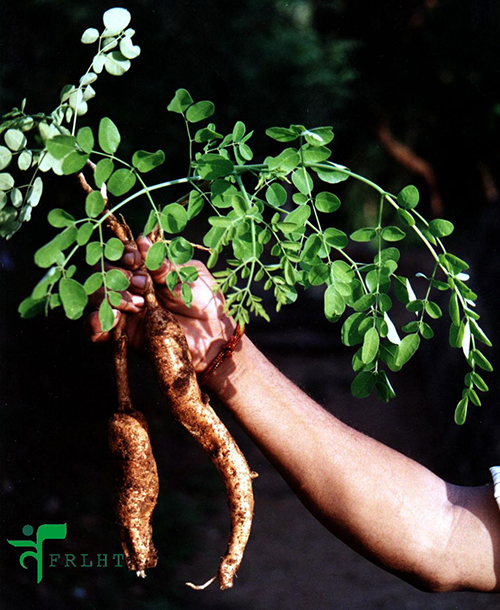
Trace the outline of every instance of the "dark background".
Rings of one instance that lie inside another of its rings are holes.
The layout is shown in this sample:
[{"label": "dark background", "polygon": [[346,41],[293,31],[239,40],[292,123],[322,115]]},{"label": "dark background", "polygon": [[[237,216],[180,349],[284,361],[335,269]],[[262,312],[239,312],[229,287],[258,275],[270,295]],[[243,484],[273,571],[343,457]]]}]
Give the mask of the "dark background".
[{"label": "dark background", "polygon": [[[97,95],[81,124],[95,125],[101,116],[110,116],[123,132],[123,151],[165,149],[164,179],[184,175],[187,155],[182,123],[165,109],[177,87],[186,87],[195,98],[215,101],[217,125],[224,133],[240,118],[255,132],[255,149],[258,160],[268,153],[264,129],[275,124],[334,125],[334,159],[396,192],[410,182],[422,192],[421,212],[429,218],[438,215],[452,220],[458,229],[449,242],[452,251],[471,262],[471,286],[480,294],[479,309],[485,329],[495,342],[499,291],[497,287],[500,176],[498,134],[500,115],[499,43],[500,9],[497,2],[427,0],[377,3],[309,0],[141,1],[123,3],[131,12],[142,54],[124,77],[102,76],[96,84]],[[256,609],[493,608],[495,597],[472,594],[432,596],[417,591],[361,559],[323,530],[300,504],[251,441],[239,431],[223,408],[218,409],[261,477],[257,480],[255,528],[234,591],[221,593],[215,588],[195,595],[183,586],[184,580],[202,581],[211,575],[225,546],[228,525],[223,489],[207,460],[166,413],[145,358],[136,354],[131,363],[135,401],[149,418],[161,480],[161,494],[154,521],[155,539],[162,560],[145,582],[118,568],[45,568],[44,581],[35,586],[33,570],[22,570],[17,549],[1,543],[1,606],[9,609],[48,608],[201,608]],[[108,348],[88,343],[81,323],[69,323],[57,312],[49,318],[20,321],[16,309],[40,276],[32,261],[33,252],[51,236],[44,218],[49,209],[82,199],[71,178],[47,178],[45,195],[31,222],[10,241],[0,243],[1,540],[19,538],[24,524],[68,522],[68,538],[63,542],[46,542],[45,553],[119,553],[112,509],[112,475],[105,425],[116,404]],[[322,320],[321,293],[312,293],[272,318],[272,325],[252,321],[248,334],[281,369],[341,419],[399,449],[457,484],[488,483],[488,466],[500,462],[497,373],[488,376],[491,390],[481,408],[472,408],[464,428],[453,425],[453,410],[461,392],[462,358],[447,347],[447,328],[435,324],[436,336],[394,380],[398,397],[389,405],[350,397],[350,352],[339,343],[339,328]],[[49,111],[57,104],[59,89],[84,73],[93,51],[77,42],[86,27],[101,27],[101,13],[112,5],[88,1],[27,0],[4,3],[0,25],[0,114],[27,98],[27,111]],[[375,206],[367,191],[347,182],[342,189],[342,224],[347,230],[371,219]],[[426,253],[410,242],[402,261],[406,274],[429,269]],[[497,364],[498,352],[494,347],[487,355]]]}]

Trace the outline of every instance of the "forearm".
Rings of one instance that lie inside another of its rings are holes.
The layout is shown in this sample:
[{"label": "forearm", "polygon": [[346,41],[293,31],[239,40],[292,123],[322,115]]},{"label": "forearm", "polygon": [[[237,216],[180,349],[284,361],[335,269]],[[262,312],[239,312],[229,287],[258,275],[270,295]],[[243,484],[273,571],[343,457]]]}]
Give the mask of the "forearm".
[{"label": "forearm", "polygon": [[472,588],[488,591],[496,587],[494,548],[499,549],[498,532],[494,541],[488,524],[498,524],[500,517],[491,492],[486,488],[461,488],[447,484],[420,465],[372,439],[346,426],[319,406],[287,379],[245,338],[233,357],[214,373],[210,386],[280,471],[300,498],[326,527],[354,548],[377,563],[411,581],[427,588]]}]

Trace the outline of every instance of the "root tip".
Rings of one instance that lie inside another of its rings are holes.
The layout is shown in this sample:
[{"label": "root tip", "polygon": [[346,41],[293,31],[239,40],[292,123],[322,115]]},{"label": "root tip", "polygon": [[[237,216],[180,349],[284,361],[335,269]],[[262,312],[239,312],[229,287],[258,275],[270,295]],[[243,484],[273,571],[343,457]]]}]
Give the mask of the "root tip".
[{"label": "root tip", "polygon": [[144,570],[138,570],[140,571],[136,571],[136,575],[141,578],[146,578],[146,574]]},{"label": "root tip", "polygon": [[202,585],[196,585],[192,583],[188,582],[185,583],[186,585],[187,586],[194,590],[203,590],[205,589],[213,583],[217,578],[217,576],[214,576]]}]

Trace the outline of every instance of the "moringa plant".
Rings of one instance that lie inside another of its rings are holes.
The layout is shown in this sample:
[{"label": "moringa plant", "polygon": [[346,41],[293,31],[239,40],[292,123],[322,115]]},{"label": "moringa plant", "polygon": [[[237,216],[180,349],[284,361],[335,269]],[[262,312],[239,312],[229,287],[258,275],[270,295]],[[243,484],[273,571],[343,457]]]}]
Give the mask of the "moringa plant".
[{"label": "moringa plant", "polygon": [[[26,101],[1,117],[0,134],[0,235],[8,240],[30,220],[42,198],[44,174],[77,175],[86,195],[69,201],[65,207],[49,210],[47,220],[57,233],[34,254],[35,265],[47,271],[18,309],[24,319],[62,306],[67,319],[80,319],[93,292],[104,290],[98,316],[104,331],[114,327],[114,312],[129,281],[119,269],[107,270],[106,261],[117,262],[139,231],[153,238],[145,263],[146,270],[157,270],[167,256],[173,266],[165,281],[171,292],[180,285],[180,296],[188,307],[192,300],[191,285],[199,275],[191,261],[195,254],[203,255],[216,280],[216,289],[225,294],[227,312],[243,328],[254,314],[270,321],[259,290],[273,292],[277,311],[296,300],[300,292],[319,287],[323,290],[324,315],[330,323],[341,322],[342,344],[354,348],[352,394],[365,398],[374,390],[384,402],[396,396],[387,373],[399,371],[417,351],[422,339],[433,338],[432,323],[444,314],[432,297],[435,290],[449,293],[450,345],[461,349],[470,368],[455,413],[455,423],[464,424],[469,403],[481,405],[477,391],[489,390],[479,371],[493,370],[478,344],[492,345],[478,323],[475,293],[467,286],[469,264],[446,249],[446,239],[454,230],[452,223],[443,219],[426,220],[418,211],[419,191],[411,184],[395,195],[332,159],[333,128],[296,125],[266,129],[268,137],[284,146],[280,153],[255,162],[251,144],[252,132],[239,120],[229,133],[221,133],[212,119],[215,105],[207,100],[195,101],[186,89],[178,89],[166,108],[185,124],[189,155],[186,174],[171,180],[150,180],[150,175],[160,175],[165,159],[164,151],[137,150],[129,160],[118,156],[121,139],[119,128],[106,116],[95,126],[81,124],[102,72],[121,77],[141,51],[134,41],[128,10],[116,7],[104,13],[104,31],[88,28],[80,40],[95,50],[90,66],[76,84],[65,85],[53,112],[28,112]],[[345,180],[360,181],[378,198],[377,224],[358,228],[349,235],[337,226],[335,212],[342,206],[334,187]],[[421,241],[434,263],[431,275],[416,274],[427,282],[422,296],[415,295],[410,279],[398,272],[399,244],[411,233]],[[129,227],[122,215],[138,204],[149,209],[145,226]],[[372,243],[375,253],[372,260],[354,260],[351,244],[360,242]],[[396,301],[410,313],[411,320],[398,330],[391,316]],[[131,562],[138,573],[156,563],[153,544],[142,551],[148,558]],[[127,388],[125,351],[116,359],[119,389]],[[225,575],[221,564],[219,579],[222,587],[231,586],[232,576]],[[203,244],[192,243],[192,226],[199,234],[203,222]],[[247,542],[243,534],[227,552],[237,556],[236,547]],[[179,185],[186,187],[180,199],[168,194]],[[152,288],[147,306],[157,312]],[[224,479],[226,466],[216,464]],[[180,411],[175,414],[188,429]],[[130,557],[141,552],[128,549]],[[117,345],[124,338],[117,332]]]}]

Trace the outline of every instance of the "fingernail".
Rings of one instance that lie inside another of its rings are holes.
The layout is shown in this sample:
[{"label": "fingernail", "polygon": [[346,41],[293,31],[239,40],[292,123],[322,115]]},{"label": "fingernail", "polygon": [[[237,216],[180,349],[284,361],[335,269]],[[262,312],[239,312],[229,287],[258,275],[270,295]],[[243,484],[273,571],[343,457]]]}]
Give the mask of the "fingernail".
[{"label": "fingernail", "polygon": [[135,306],[139,307],[143,307],[144,305],[144,299],[142,296],[138,295],[132,295],[132,302]]},{"label": "fingernail", "polygon": [[145,287],[146,283],[146,276],[142,275],[134,275],[131,280],[131,284],[135,287],[139,289],[143,289]]},{"label": "fingernail", "polygon": [[135,258],[133,253],[128,253],[123,257],[123,261],[126,265],[131,266],[134,264]]}]

